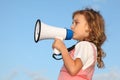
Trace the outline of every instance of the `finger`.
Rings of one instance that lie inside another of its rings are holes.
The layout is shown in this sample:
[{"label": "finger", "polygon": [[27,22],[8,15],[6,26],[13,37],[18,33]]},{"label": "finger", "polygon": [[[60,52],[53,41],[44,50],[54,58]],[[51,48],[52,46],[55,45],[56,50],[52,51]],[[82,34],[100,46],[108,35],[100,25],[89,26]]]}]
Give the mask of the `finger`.
[{"label": "finger", "polygon": [[55,47],[56,41],[55,39],[52,45],[53,50]]},{"label": "finger", "polygon": [[56,38],[53,40],[57,41],[60,39]]},{"label": "finger", "polygon": [[56,48],[54,46],[54,42],[52,45],[52,49]]}]

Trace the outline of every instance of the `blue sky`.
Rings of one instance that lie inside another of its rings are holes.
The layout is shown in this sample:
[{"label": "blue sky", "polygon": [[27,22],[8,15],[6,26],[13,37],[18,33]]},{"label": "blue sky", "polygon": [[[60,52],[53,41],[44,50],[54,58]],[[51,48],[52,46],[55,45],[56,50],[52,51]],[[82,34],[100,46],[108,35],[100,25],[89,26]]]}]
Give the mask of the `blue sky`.
[{"label": "blue sky", "polygon": [[[53,51],[51,47],[52,45],[53,40],[46,40],[40,41],[37,43],[34,42],[34,29],[36,20],[39,19],[45,23],[51,25],[52,25],[63,28],[70,28],[70,26],[72,22],[72,13],[78,9],[82,9],[86,7],[91,7],[95,9],[100,11],[104,18],[106,23],[106,29],[107,39],[104,45],[103,44],[103,48],[107,55],[104,59],[106,65],[104,69],[100,69],[96,68],[96,71],[95,71],[93,80],[120,80],[120,69],[119,71],[120,65],[120,52],[119,54],[120,46],[119,48],[120,42],[120,36],[119,38],[120,30],[120,21],[119,23],[120,15],[119,5],[120,1],[118,0],[66,0],[0,0],[0,80],[57,80],[58,75],[61,67],[63,63],[62,60],[58,61],[54,60],[51,56]],[[76,42],[72,40],[70,41],[64,41],[67,47],[68,47],[75,43]]]}]

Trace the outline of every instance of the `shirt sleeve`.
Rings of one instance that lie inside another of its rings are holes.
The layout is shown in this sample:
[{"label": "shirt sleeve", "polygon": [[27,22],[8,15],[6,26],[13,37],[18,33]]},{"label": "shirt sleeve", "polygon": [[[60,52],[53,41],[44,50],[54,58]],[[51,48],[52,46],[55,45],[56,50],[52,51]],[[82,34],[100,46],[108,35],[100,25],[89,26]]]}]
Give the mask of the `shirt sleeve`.
[{"label": "shirt sleeve", "polygon": [[94,51],[92,46],[90,42],[84,41],[82,41],[78,43],[77,44],[75,47],[74,59],[79,58],[80,58],[83,64],[83,69],[85,69],[91,65],[94,61]]}]

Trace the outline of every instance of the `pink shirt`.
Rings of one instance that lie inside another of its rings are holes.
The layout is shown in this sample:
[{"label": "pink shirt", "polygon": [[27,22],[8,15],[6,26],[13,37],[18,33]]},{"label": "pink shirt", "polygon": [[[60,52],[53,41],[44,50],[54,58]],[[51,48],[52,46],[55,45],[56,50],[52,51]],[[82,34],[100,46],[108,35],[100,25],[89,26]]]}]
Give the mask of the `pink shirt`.
[{"label": "pink shirt", "polygon": [[[92,80],[92,78],[94,71],[96,60],[96,55],[97,51],[95,45],[89,42],[83,41],[82,40],[82,45],[81,43],[79,44],[80,46],[83,45],[84,47],[87,43],[88,47],[92,48],[91,49],[89,49],[91,52],[91,56],[93,53],[93,58],[91,64],[89,64],[91,62],[87,63],[87,61],[82,61],[84,62],[83,65],[84,68],[81,69],[77,74],[78,75],[72,76],[67,72],[67,71],[64,65],[63,66],[61,70],[60,69],[60,73],[58,79],[59,80]],[[70,53],[70,55],[74,60],[75,53],[75,49],[77,48],[73,49]],[[88,60],[87,57],[86,59],[82,59],[84,60]],[[88,64],[88,66],[86,67],[85,67],[86,65]],[[92,51],[90,50],[92,49]],[[80,52],[79,54],[81,54]]]}]

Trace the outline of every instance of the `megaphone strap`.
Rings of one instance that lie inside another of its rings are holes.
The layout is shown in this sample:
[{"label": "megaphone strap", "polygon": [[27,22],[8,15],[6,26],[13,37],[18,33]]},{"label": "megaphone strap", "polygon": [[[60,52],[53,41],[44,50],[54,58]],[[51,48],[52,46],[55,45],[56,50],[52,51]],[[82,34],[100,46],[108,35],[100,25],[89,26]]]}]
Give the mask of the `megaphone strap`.
[{"label": "megaphone strap", "polygon": [[57,58],[57,56],[61,56],[61,54],[53,54],[52,57],[57,60],[61,60],[63,58],[61,57],[62,58]]},{"label": "megaphone strap", "polygon": [[[55,53],[51,56],[56,60],[61,60],[62,58],[61,52],[60,54],[55,54]],[[67,47],[68,52],[69,52],[74,49],[76,44],[74,44],[74,45],[68,48]],[[57,56],[61,56],[61,58],[57,58]]]}]

